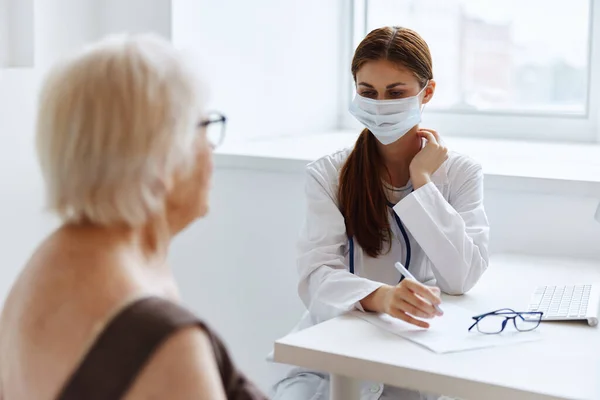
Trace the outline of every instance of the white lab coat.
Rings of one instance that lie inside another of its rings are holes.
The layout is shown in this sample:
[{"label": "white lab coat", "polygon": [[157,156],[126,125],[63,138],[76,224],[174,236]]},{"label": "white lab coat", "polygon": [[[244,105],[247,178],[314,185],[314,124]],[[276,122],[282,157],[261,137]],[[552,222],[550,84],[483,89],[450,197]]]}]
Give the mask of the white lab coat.
[{"label": "white lab coat", "polygon": [[[353,309],[363,310],[359,301],[384,284],[396,285],[401,277],[393,265],[398,261],[405,263],[406,247],[392,213],[390,217],[393,238],[390,251],[374,259],[362,251],[358,242],[354,241],[354,257],[355,275],[349,272],[349,248],[344,219],[338,207],[337,195],[339,184],[339,173],[349,153],[349,148],[317,160],[307,166],[307,217],[299,242],[298,270],[299,276],[298,293],[308,310],[293,331],[297,331],[332,318]],[[432,182],[409,194],[393,207],[408,232],[412,250],[412,256],[409,268],[415,278],[426,284],[435,285],[448,294],[463,294],[474,286],[488,266],[489,225],[483,206],[483,176],[481,166],[469,158],[451,151],[448,159],[431,177]],[[275,363],[274,399],[306,400],[328,400],[327,375]],[[364,382],[362,400],[429,398],[433,397],[374,383]]]}]

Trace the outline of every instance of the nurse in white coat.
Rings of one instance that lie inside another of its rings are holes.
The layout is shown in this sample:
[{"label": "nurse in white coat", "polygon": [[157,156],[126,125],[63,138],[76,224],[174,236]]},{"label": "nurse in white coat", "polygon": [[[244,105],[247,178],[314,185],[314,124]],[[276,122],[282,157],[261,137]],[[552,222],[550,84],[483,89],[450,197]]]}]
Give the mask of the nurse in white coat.
[{"label": "nurse in white coat", "polygon": [[[307,167],[307,218],[299,243],[299,294],[308,311],[294,330],[300,330],[352,310],[382,312],[422,327],[428,327],[427,319],[442,317],[432,305],[440,303],[439,292],[460,296],[475,285],[488,266],[488,222],[483,205],[483,177],[480,165],[469,158],[445,149],[435,131],[419,127],[423,106],[432,99],[436,86],[433,78],[431,56],[426,42],[415,32],[405,28],[387,27],[374,30],[360,43],[353,58],[352,71],[356,85],[356,96],[349,110],[365,127],[354,147],[322,158]],[[329,398],[329,378],[325,373],[277,364],[279,372],[272,393],[274,400],[325,400]],[[439,398],[432,394],[419,393],[374,382],[363,382],[362,400]],[[403,279],[393,265],[398,261],[405,265],[419,282]]]}]

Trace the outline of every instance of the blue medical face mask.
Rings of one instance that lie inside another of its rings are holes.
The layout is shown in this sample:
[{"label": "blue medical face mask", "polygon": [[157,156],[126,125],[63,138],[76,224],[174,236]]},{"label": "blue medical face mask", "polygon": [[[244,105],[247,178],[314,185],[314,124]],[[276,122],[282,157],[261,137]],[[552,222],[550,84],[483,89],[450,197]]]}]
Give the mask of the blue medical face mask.
[{"label": "blue medical face mask", "polygon": [[350,113],[370,131],[382,144],[387,145],[396,141],[421,122],[421,110],[420,97],[427,85],[416,95],[411,97],[394,100],[375,100],[363,97],[357,93],[349,109]]}]

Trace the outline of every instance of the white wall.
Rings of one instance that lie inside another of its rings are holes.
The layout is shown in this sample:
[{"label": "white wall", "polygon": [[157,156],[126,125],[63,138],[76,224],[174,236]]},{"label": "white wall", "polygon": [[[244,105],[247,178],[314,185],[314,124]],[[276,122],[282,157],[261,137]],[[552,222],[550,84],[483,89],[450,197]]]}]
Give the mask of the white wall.
[{"label": "white wall", "polygon": [[8,12],[8,0],[0,0],[0,68],[4,68],[8,66],[9,62],[9,32],[8,21],[9,17]]},{"label": "white wall", "polygon": [[54,61],[108,34],[126,32],[132,33],[152,31],[170,39],[172,17],[170,12],[171,6],[171,0],[36,0],[35,9],[36,67],[43,70]]},{"label": "white wall", "polygon": [[0,0],[0,68],[12,68],[31,67],[33,63],[34,41],[34,32],[33,27],[34,21],[33,0]]},{"label": "white wall", "polygon": [[600,260],[600,223],[595,221],[594,216],[599,199],[585,197],[561,196],[491,190],[487,190],[485,200],[492,227],[491,240],[493,252],[527,253],[537,255],[568,257],[572,256]]},{"label": "white wall", "polygon": [[99,23],[97,17],[102,9],[97,0],[36,0],[34,9],[35,17],[35,72],[43,73],[53,62],[98,38]]},{"label": "white wall", "polygon": [[290,1],[268,0],[241,1],[237,0],[173,0],[173,42],[179,47],[194,54],[211,88],[211,107],[228,115],[228,140],[319,132],[336,128],[338,108],[338,73],[340,66],[340,9],[342,0],[296,0]]},{"label": "white wall", "polygon": [[[339,60],[337,0],[278,1],[274,0],[240,1],[229,0],[173,1],[173,38],[178,46],[194,51],[200,56],[213,91],[212,104],[226,112],[230,118],[230,134],[241,138],[320,131],[334,127],[337,110],[336,81]],[[295,242],[304,214],[303,175],[217,168],[210,216],[186,230],[173,244],[171,259],[187,303],[219,330],[243,368],[262,384],[266,383],[267,369],[263,360],[274,339],[285,334],[301,313],[302,307],[296,295]],[[119,17],[109,18],[115,25],[104,29],[97,0],[36,0],[36,70],[0,70],[0,246],[4,258],[0,273],[0,304],[14,278],[34,247],[54,225],[54,220],[41,212],[42,191],[33,151],[33,125],[35,113],[35,98],[40,75],[48,64],[57,57],[96,38],[103,30],[127,26]],[[492,247],[494,251],[527,251],[539,254],[588,256],[600,260],[600,226],[591,219],[596,206],[594,199],[488,191],[486,195],[487,210],[492,224]],[[155,11],[161,15],[165,10],[156,5]],[[140,29],[137,21],[129,26]],[[129,15],[135,17],[135,7]]]},{"label": "white wall", "polygon": [[98,16],[99,28],[99,32],[100,36],[116,32],[142,33],[151,31],[169,39],[171,38],[172,24],[172,16],[171,12],[172,6],[172,0],[102,0],[102,5]]},{"label": "white wall", "polygon": [[8,2],[8,13],[10,20],[8,26],[8,35],[10,42],[8,57],[11,62],[8,66],[15,67],[32,67],[34,60],[34,4],[33,0],[3,0]]}]

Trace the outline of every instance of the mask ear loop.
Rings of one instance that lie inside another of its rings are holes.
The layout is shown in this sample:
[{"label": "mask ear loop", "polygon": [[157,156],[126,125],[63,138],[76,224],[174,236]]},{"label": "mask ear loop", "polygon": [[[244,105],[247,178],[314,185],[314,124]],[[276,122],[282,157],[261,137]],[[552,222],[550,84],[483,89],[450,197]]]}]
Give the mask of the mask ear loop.
[{"label": "mask ear loop", "polygon": [[[424,92],[427,88],[431,80],[429,78],[426,82],[425,86],[423,87],[417,96],[421,96],[419,95]],[[425,107],[425,104],[421,101],[423,100],[425,96],[423,96],[423,99],[420,99],[421,104],[421,110],[420,108],[421,113],[422,113]]]},{"label": "mask ear loop", "polygon": [[[430,80],[427,80],[425,85],[420,91],[417,95],[418,96],[420,96],[422,92],[423,93],[426,90],[429,84]],[[424,105],[425,104],[421,104],[422,107],[424,107]],[[422,103],[422,99],[420,99],[421,103]],[[425,97],[424,95],[423,98]]]},{"label": "mask ear loop", "polygon": [[[427,80],[425,85],[418,94],[417,96],[421,96],[419,95],[424,92],[427,87],[428,87],[430,80]],[[420,106],[420,113],[422,114],[426,104],[422,103],[422,101],[423,100],[419,99],[421,103]],[[426,143],[426,141],[423,137],[421,140],[421,149],[423,149]]]}]

